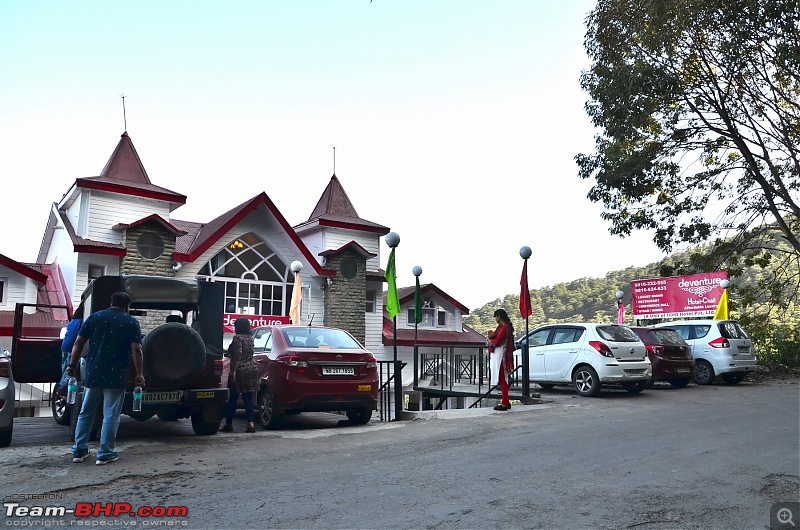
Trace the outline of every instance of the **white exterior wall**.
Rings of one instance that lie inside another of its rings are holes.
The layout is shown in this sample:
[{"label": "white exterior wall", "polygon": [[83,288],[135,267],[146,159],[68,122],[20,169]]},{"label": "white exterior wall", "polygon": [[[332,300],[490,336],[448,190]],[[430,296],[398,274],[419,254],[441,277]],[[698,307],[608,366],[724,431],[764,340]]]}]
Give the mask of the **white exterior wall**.
[{"label": "white exterior wall", "polygon": [[383,312],[382,299],[382,284],[374,282],[367,282],[367,290],[376,290],[376,295],[375,312],[365,312],[365,342],[364,346],[375,355],[378,360],[385,360],[382,343]]},{"label": "white exterior wall", "polygon": [[[9,311],[13,311],[17,303],[36,303],[39,284],[35,281],[7,267],[0,265],[0,277],[7,282],[3,298],[0,302],[0,310]],[[25,313],[31,313],[35,312],[35,308],[30,307],[25,309]],[[10,344],[5,347],[10,348]]]},{"label": "white exterior wall", "polygon": [[301,236],[301,240],[310,251],[311,255],[315,257],[318,263],[322,264],[323,258],[319,254],[327,249],[323,247],[323,230],[318,230]]},{"label": "white exterior wall", "polygon": [[88,279],[89,265],[105,266],[105,275],[116,275],[120,274],[120,257],[107,255],[83,253],[79,253],[77,261],[75,287],[75,291],[71,293],[74,308],[80,304],[82,294],[88,285]]},{"label": "white exterior wall", "polygon": [[93,191],[91,195],[91,208],[88,214],[87,238],[96,241],[118,244],[122,242],[122,231],[112,230],[113,225],[131,223],[154,214],[160,215],[164,220],[169,218],[169,204],[163,201],[103,192]]},{"label": "white exterior wall", "polygon": [[380,267],[380,239],[378,234],[367,233],[350,230],[331,228],[324,229],[324,239],[323,243],[325,250],[335,250],[353,241],[357,243],[367,251],[378,256],[368,259],[366,263],[369,270],[378,270]]},{"label": "white exterior wall", "polygon": [[[45,263],[52,263],[57,261],[68,290],[67,295],[75,299],[77,274],[78,254],[74,252],[74,247],[66,229],[61,228],[53,231],[53,235],[45,259]],[[62,226],[59,222],[58,226]]]}]

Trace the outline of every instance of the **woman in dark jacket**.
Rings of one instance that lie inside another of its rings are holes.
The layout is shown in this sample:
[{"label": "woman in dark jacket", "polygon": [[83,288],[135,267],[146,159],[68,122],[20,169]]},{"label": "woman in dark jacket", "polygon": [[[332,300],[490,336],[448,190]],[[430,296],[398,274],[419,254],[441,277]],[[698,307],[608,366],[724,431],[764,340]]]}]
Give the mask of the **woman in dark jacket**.
[{"label": "woman in dark jacket", "polygon": [[254,349],[254,343],[250,331],[250,321],[243,317],[237,319],[234,323],[235,334],[228,349],[228,356],[230,360],[228,382],[230,395],[227,407],[226,423],[220,430],[224,432],[233,432],[232,421],[236,411],[239,394],[241,395],[248,423],[245,432],[250,433],[255,432],[254,421],[254,406],[253,399],[258,390],[259,382],[258,368],[253,359]]}]

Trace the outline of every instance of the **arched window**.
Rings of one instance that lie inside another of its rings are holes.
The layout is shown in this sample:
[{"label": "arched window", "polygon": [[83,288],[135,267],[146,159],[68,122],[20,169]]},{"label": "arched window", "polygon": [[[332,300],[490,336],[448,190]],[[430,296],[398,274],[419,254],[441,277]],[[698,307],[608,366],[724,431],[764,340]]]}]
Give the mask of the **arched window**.
[{"label": "arched window", "polygon": [[287,287],[291,287],[292,276],[289,268],[266,243],[252,233],[248,233],[232,241],[216,254],[201,269],[197,276],[225,284],[225,313],[256,315],[284,315],[288,313],[286,297]]}]

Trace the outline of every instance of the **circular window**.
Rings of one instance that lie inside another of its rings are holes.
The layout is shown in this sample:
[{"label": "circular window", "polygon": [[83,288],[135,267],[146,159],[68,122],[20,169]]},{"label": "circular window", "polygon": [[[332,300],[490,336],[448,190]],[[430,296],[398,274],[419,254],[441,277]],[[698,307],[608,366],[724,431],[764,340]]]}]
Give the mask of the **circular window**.
[{"label": "circular window", "polygon": [[142,257],[149,259],[154,259],[160,257],[164,252],[164,244],[162,239],[158,235],[150,233],[144,233],[137,239],[137,250]]},{"label": "circular window", "polygon": [[342,260],[340,267],[340,272],[344,278],[350,280],[356,277],[358,270],[358,266],[355,260],[351,258],[346,258]]}]

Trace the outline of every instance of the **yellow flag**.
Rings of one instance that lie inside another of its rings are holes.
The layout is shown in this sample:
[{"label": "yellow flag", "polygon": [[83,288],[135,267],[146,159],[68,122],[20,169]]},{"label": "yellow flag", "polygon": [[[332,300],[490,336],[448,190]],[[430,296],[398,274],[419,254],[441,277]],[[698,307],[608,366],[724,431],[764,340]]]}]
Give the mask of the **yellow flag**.
[{"label": "yellow flag", "polygon": [[728,292],[727,288],[723,290],[723,294],[721,295],[719,303],[713,318],[716,320],[728,320],[729,317],[728,312]]},{"label": "yellow flag", "polygon": [[300,279],[299,272],[295,272],[295,280],[292,295],[290,309],[290,314],[289,314],[292,324],[300,324],[300,309],[302,298],[302,287]]}]

